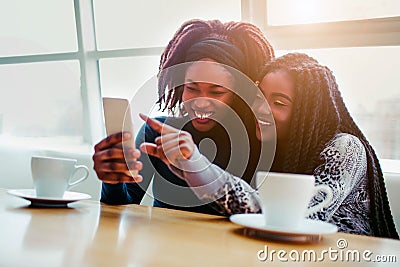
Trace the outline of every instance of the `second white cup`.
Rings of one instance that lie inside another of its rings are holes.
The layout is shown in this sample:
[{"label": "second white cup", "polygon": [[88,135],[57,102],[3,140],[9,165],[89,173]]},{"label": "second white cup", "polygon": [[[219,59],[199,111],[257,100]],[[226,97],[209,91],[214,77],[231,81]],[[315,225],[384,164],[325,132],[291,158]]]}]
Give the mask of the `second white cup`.
[{"label": "second white cup", "polygon": [[[260,198],[266,225],[294,229],[298,228],[301,224],[302,220],[309,215],[321,209],[329,203],[332,199],[332,191],[327,185],[319,185],[315,186],[315,180],[314,176],[310,175],[283,173],[266,172],[260,171],[257,174],[257,186]],[[313,196],[321,191],[325,193],[325,200],[310,208],[308,206]]]}]

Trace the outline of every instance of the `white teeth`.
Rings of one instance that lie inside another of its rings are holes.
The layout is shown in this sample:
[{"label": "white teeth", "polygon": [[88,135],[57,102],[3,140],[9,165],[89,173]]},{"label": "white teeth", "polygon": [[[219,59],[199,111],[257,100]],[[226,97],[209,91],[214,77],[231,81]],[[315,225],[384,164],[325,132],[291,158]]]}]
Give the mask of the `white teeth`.
[{"label": "white teeth", "polygon": [[263,121],[262,120],[258,120],[258,123],[261,125],[268,126],[273,125],[269,122]]},{"label": "white teeth", "polygon": [[213,116],[213,112],[207,112],[205,113],[197,111],[194,111],[195,116],[198,118],[202,119],[206,119],[210,117],[212,114]]}]

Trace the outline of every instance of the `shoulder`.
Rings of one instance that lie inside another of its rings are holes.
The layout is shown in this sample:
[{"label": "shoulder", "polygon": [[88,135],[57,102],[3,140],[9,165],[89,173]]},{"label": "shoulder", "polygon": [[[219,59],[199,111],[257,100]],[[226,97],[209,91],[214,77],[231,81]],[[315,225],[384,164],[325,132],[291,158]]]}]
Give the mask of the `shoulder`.
[{"label": "shoulder", "polygon": [[341,155],[355,154],[356,155],[361,156],[366,154],[365,149],[363,144],[360,140],[360,139],[353,135],[346,133],[338,133],[331,139],[325,147],[324,152],[322,153],[331,151],[331,152],[335,151]]},{"label": "shoulder", "polygon": [[[339,133],[334,136],[327,144],[324,149],[321,153],[321,158],[325,161],[324,165],[322,169],[329,169],[329,172],[336,172],[339,174],[348,173],[355,174],[355,171],[361,175],[365,172],[367,163],[366,152],[363,144],[358,137],[345,133]],[[321,165],[317,170],[321,171]]]},{"label": "shoulder", "polygon": [[[336,199],[341,203],[350,193],[356,185],[366,177],[367,165],[367,161],[366,152],[363,143],[355,136],[345,133],[337,134],[329,141],[320,155],[323,163],[314,170],[314,175],[318,184],[327,184],[332,188],[336,195]],[[339,206],[336,204],[335,209]]]},{"label": "shoulder", "polygon": [[345,143],[350,144],[354,143],[362,146],[362,144],[359,138],[351,134],[345,133],[338,133],[332,138],[331,142],[340,143]]}]

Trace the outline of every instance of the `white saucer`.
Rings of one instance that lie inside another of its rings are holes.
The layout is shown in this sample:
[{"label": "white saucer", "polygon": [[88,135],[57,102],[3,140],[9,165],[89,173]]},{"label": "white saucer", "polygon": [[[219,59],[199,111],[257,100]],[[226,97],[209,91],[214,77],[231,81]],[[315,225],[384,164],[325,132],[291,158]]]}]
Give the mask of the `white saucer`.
[{"label": "white saucer", "polygon": [[277,240],[291,241],[298,242],[312,242],[319,241],[322,237],[322,235],[336,233],[338,229],[337,226],[326,222],[308,219],[303,220],[300,225],[297,229],[290,229],[283,227],[266,225],[264,219],[264,214],[238,214],[230,216],[230,220],[234,223],[257,231],[257,232],[248,234],[255,235],[259,235]]},{"label": "white saucer", "polygon": [[31,206],[40,207],[66,207],[68,203],[91,198],[91,196],[87,194],[77,192],[65,191],[63,198],[43,197],[37,197],[35,189],[16,189],[12,190],[8,190],[7,192],[12,195],[23,198],[27,200],[31,201]]}]

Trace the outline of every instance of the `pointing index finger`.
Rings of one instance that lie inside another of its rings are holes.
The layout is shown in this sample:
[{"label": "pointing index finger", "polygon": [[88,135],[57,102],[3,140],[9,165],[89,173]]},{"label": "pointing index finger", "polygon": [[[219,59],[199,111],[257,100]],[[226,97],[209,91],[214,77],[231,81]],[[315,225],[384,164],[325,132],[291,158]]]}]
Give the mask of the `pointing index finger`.
[{"label": "pointing index finger", "polygon": [[180,131],[177,129],[164,123],[162,123],[145,115],[141,113],[139,113],[139,116],[154,130],[161,134],[175,133]]}]

